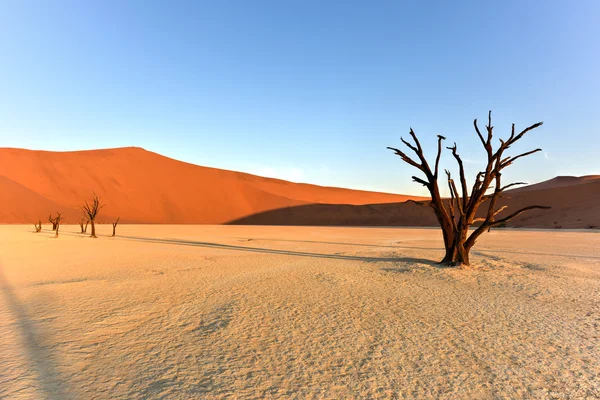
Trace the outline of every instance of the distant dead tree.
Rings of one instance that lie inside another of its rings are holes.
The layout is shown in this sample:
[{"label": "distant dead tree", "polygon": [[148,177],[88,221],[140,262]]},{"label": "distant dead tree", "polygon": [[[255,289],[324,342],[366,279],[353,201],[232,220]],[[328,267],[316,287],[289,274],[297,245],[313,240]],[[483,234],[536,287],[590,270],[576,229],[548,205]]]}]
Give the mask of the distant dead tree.
[{"label": "distant dead tree", "polygon": [[80,233],[82,234],[87,232],[87,228],[89,223],[89,219],[86,218],[85,215],[81,217],[79,224],[81,231]]},{"label": "distant dead tree", "polygon": [[32,220],[29,220],[30,222],[34,224],[35,229],[34,233],[38,233],[41,232],[42,227],[41,220],[39,220],[37,224],[33,222],[30,221]]},{"label": "distant dead tree", "polygon": [[48,218],[48,220],[52,225],[52,230],[55,231],[57,226],[57,224],[56,220],[58,217],[53,218],[51,213]]},{"label": "distant dead tree", "polygon": [[120,219],[120,217],[118,217],[116,221],[113,224],[112,222],[113,230],[112,236],[113,238],[116,234],[116,227]]},{"label": "distant dead tree", "polygon": [[93,192],[93,199],[91,204],[86,201],[81,208],[91,224],[91,229],[92,229],[90,238],[96,238],[95,229],[95,221],[97,216],[100,209],[105,206],[100,204],[99,197]]},{"label": "distant dead tree", "polygon": [[58,238],[59,234],[59,230],[61,219],[62,218],[61,213],[57,212],[57,217],[54,219],[55,223],[55,234],[54,238]]},{"label": "distant dead tree", "polygon": [[[405,162],[419,170],[425,175],[425,180],[413,175],[412,180],[428,188],[432,200],[418,203],[432,207],[442,231],[446,254],[440,263],[457,266],[462,265],[469,265],[469,252],[481,234],[493,226],[502,225],[526,211],[533,209],[548,209],[548,206],[533,205],[522,208],[503,218],[496,219],[498,214],[505,210],[507,206],[497,207],[496,205],[503,192],[513,186],[526,184],[522,182],[517,182],[502,186],[501,181],[502,171],[518,159],[540,151],[540,148],[514,156],[505,157],[503,153],[528,132],[542,125],[542,121],[534,124],[515,135],[515,127],[513,123],[511,135],[507,140],[499,139],[501,145],[494,152],[492,144],[493,130],[490,110],[488,117],[487,134],[484,139],[475,118],[474,127],[487,154],[487,164],[485,170],[478,173],[469,194],[463,162],[457,151],[457,144],[448,148],[458,164],[461,193],[452,178],[450,171],[445,170],[450,197],[446,202],[442,199],[438,185],[439,167],[442,150],[442,142],[446,138],[438,134],[437,154],[433,171],[425,158],[420,142],[411,127],[409,132],[414,142],[412,145],[401,137],[401,141],[417,155],[418,160],[413,159],[397,148],[388,147]],[[489,201],[487,212],[483,218],[476,218],[476,214],[480,206]],[[469,227],[478,222],[482,223],[469,235]],[[493,193],[485,194],[489,189],[493,189]]]}]

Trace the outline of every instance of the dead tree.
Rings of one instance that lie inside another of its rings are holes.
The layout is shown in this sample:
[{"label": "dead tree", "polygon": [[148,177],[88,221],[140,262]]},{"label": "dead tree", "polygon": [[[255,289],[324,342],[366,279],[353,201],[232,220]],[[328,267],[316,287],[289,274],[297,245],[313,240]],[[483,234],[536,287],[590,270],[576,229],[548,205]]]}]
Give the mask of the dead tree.
[{"label": "dead tree", "polygon": [[57,226],[56,218],[58,218],[59,217],[53,218],[51,213],[48,218],[48,220],[52,225],[52,230],[55,231]]},{"label": "dead tree", "polygon": [[61,213],[57,212],[57,217],[54,219],[55,223],[55,234],[54,238],[58,238],[59,234],[59,230],[61,219],[62,218]]},{"label": "dead tree", "polygon": [[[417,155],[417,160],[411,158],[404,152],[396,148],[388,147],[405,162],[419,170],[425,175],[425,179],[416,176],[412,177],[413,181],[421,184],[427,188],[432,200],[421,204],[430,206],[434,212],[442,231],[446,254],[440,263],[458,266],[462,264],[469,265],[469,252],[481,234],[493,226],[504,224],[522,213],[532,209],[548,209],[548,206],[533,205],[522,208],[502,218],[497,218],[498,214],[505,210],[507,206],[497,207],[497,202],[504,191],[512,187],[525,184],[524,182],[515,182],[503,186],[501,182],[502,171],[518,159],[540,151],[540,148],[514,156],[504,156],[504,152],[530,131],[541,126],[542,122],[531,125],[516,135],[513,123],[511,135],[507,140],[499,139],[500,146],[494,151],[492,144],[493,130],[490,111],[488,117],[487,134],[485,138],[480,131],[475,118],[474,127],[487,154],[487,164],[485,170],[478,173],[469,193],[463,162],[457,151],[457,144],[448,147],[457,163],[459,171],[459,190],[452,177],[450,171],[446,170],[447,183],[451,197],[446,201],[442,199],[438,185],[439,165],[442,152],[442,142],[446,138],[438,134],[437,153],[433,170],[426,159],[420,143],[413,130],[409,132],[415,144],[412,144],[402,138],[402,142]],[[475,218],[479,207],[488,201],[487,211],[482,218]],[[469,235],[469,227],[478,222],[482,223]],[[485,193],[490,189],[494,189],[491,194]]]},{"label": "dead tree", "polygon": [[120,217],[118,217],[116,221],[113,224],[112,222],[113,230],[112,236],[113,238],[116,234],[116,227],[120,219]]},{"label": "dead tree", "polygon": [[[42,227],[41,220],[39,220],[37,224],[32,222],[34,225],[35,229],[34,233],[38,233],[41,232]],[[32,221],[30,220],[29,220],[30,222]]]},{"label": "dead tree", "polygon": [[87,232],[87,228],[89,223],[89,220],[84,216],[82,216],[80,220],[79,225],[81,229],[81,232],[79,233],[83,234]]},{"label": "dead tree", "polygon": [[100,204],[99,198],[94,192],[94,196],[91,205],[86,201],[81,208],[91,224],[91,237],[96,239],[95,228],[95,221],[98,213],[100,209],[105,206]]}]

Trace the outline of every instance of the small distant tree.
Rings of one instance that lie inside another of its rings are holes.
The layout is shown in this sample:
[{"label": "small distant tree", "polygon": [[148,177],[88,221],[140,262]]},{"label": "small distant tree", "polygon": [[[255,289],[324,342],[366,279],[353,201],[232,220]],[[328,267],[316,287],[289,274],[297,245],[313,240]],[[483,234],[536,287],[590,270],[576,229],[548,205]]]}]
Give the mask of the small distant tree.
[{"label": "small distant tree", "polygon": [[42,227],[41,220],[39,220],[37,224],[32,222],[34,225],[35,229],[34,233],[38,233],[41,232]]},{"label": "small distant tree", "polygon": [[60,224],[62,218],[61,213],[57,212],[57,217],[54,219],[55,223],[55,234],[54,238],[58,238],[59,234],[59,230]]},{"label": "small distant tree", "polygon": [[97,237],[95,233],[95,221],[97,216],[100,209],[104,207],[104,205],[101,205],[99,198],[94,192],[93,194],[93,198],[91,203],[85,202],[81,208],[91,224],[91,236],[89,237],[95,238]]},{"label": "small distant tree", "polygon": [[[515,217],[531,209],[548,209],[548,206],[533,205],[522,208],[502,218],[497,218],[498,214],[505,210],[507,206],[497,207],[497,202],[504,191],[512,187],[525,184],[524,182],[517,182],[502,186],[501,180],[502,171],[518,159],[540,151],[540,148],[514,156],[504,156],[504,152],[519,140],[528,132],[542,125],[542,121],[534,124],[517,134],[513,123],[510,138],[504,140],[499,138],[500,146],[494,151],[492,143],[493,131],[490,111],[488,115],[487,136],[483,137],[475,118],[474,127],[487,154],[487,164],[484,171],[479,172],[469,193],[463,162],[457,151],[457,144],[448,148],[459,166],[460,193],[452,177],[450,171],[446,170],[447,183],[451,197],[447,200],[442,199],[438,185],[439,167],[442,150],[442,142],[446,138],[438,134],[437,153],[433,170],[426,159],[420,142],[411,128],[410,132],[414,145],[401,138],[402,142],[417,155],[417,160],[412,159],[404,152],[396,148],[388,147],[405,162],[419,170],[425,175],[425,179],[416,176],[412,177],[413,181],[421,184],[427,188],[431,196],[431,200],[420,204],[429,206],[433,209],[442,231],[446,254],[440,263],[452,265],[469,265],[469,253],[479,236],[491,227],[503,225]],[[480,206],[488,201],[488,208],[483,217],[475,218]],[[476,222],[482,223],[469,235],[469,228]],[[492,194],[487,193],[489,189],[493,189]]]},{"label": "small distant tree", "polygon": [[84,216],[82,216],[80,220],[79,225],[81,229],[81,232],[79,233],[83,234],[87,232],[87,228],[89,223],[89,220]]},{"label": "small distant tree", "polygon": [[113,230],[112,236],[113,238],[116,234],[116,227],[120,219],[120,217],[118,217],[116,221],[113,224],[112,222]]},{"label": "small distant tree", "polygon": [[58,217],[53,218],[51,213],[48,218],[48,220],[52,225],[52,230],[55,231],[57,226],[57,222],[56,220]]}]

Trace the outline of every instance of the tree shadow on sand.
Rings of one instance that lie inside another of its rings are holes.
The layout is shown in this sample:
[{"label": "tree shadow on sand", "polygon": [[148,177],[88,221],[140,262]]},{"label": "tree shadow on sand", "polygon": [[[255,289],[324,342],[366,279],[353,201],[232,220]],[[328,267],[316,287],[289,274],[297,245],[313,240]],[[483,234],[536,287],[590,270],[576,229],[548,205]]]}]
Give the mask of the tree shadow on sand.
[{"label": "tree shadow on sand", "polygon": [[17,332],[20,333],[25,352],[28,359],[27,364],[34,372],[37,377],[37,384],[38,393],[48,399],[68,399],[72,398],[65,386],[65,381],[61,379],[57,368],[53,361],[52,353],[43,344],[47,338],[38,325],[29,317],[25,306],[20,302],[6,278],[0,263],[0,290],[2,294],[9,313],[13,315],[16,321]]},{"label": "tree shadow on sand", "polygon": [[162,244],[168,244],[188,246],[222,249],[227,250],[260,253],[317,258],[370,262],[392,262],[419,263],[433,266],[440,267],[436,262],[432,260],[410,257],[373,257],[332,254],[314,253],[253,247],[232,245],[208,242],[163,238],[165,239],[159,239],[143,237],[129,236],[120,236],[120,238],[129,240],[155,243]]},{"label": "tree shadow on sand", "polygon": [[[384,244],[380,245],[376,244],[356,243],[340,242],[309,240],[281,239],[267,238],[256,238],[251,241],[267,241],[282,242],[305,243],[323,244],[342,245],[356,247],[384,248],[391,248],[396,249],[400,248],[404,249],[425,250],[435,250],[444,251],[444,247],[428,247],[406,246],[400,246],[396,244]],[[248,239],[243,237],[230,237],[233,239]]]}]

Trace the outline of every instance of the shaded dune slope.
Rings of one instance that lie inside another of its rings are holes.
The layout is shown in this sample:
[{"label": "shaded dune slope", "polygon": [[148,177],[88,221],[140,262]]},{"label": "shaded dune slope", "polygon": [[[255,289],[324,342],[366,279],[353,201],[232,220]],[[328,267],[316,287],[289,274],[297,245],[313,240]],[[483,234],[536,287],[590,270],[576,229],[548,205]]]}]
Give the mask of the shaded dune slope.
[{"label": "shaded dune slope", "polygon": [[[578,229],[594,227],[600,229],[600,180],[582,180],[583,183],[571,185],[567,190],[562,186],[542,185],[545,189],[518,191],[510,191],[498,203],[498,207],[508,205],[507,209],[498,215],[498,220],[523,207],[530,205],[544,205],[551,206],[551,210],[535,209],[520,215],[509,222],[508,227],[549,228],[556,227]],[[356,225],[379,226],[437,226],[437,220],[430,208],[417,205],[410,203],[398,203],[359,205],[312,204],[269,211],[233,221],[232,224],[264,225]],[[481,206],[480,211],[487,211],[486,202]]]}]

